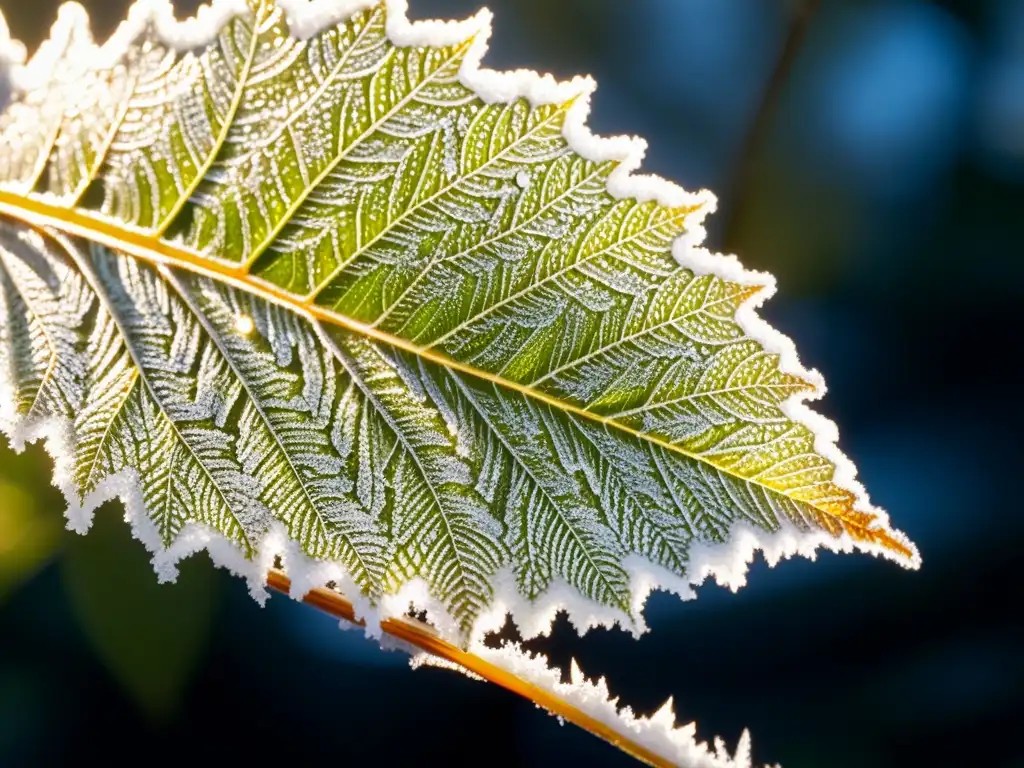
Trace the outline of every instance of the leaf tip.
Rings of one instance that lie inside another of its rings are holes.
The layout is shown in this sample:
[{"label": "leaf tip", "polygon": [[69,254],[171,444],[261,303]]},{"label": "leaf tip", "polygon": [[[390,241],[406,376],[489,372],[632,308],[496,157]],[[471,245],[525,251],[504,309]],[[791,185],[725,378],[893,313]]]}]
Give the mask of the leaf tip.
[{"label": "leaf tip", "polygon": [[894,560],[908,570],[918,571],[922,566],[922,559],[918,547],[906,534],[896,529],[885,528],[884,532],[883,545],[895,555]]}]

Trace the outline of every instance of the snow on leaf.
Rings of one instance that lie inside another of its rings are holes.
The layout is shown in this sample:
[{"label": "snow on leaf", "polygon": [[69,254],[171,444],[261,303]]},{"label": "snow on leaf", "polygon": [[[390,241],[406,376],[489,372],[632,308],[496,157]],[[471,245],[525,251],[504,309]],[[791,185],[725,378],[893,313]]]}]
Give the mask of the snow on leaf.
[{"label": "snow on leaf", "polygon": [[0,422],[16,445],[46,435],[75,526],[85,528],[100,501],[119,495],[165,577],[176,559],[205,546],[260,590],[268,567],[283,553],[298,584],[337,583],[376,621],[416,603],[448,639],[469,646],[510,612],[527,634],[544,630],[560,608],[581,628],[614,623],[641,632],[643,598],[654,587],[687,593],[710,573],[735,586],[756,547],[772,558],[824,547],[867,550],[916,567],[918,552],[869,501],[835,442],[834,427],[802,404],[824,384],[754,312],[774,283],[698,246],[713,198],[634,174],[642,148],[633,140],[595,138],[584,125],[593,83],[482,69],[489,15],[458,23],[409,23],[401,0],[217,0],[197,18],[178,23],[165,2],[139,0],[110,41],[96,45],[81,7],[65,5],[48,41],[26,62],[0,19],[0,74],[12,92],[0,119]]}]

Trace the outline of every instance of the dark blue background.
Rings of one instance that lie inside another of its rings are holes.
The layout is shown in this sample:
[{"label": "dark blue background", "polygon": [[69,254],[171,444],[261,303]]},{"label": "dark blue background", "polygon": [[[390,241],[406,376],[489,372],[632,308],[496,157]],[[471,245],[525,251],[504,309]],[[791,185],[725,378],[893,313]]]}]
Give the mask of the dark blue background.
[{"label": "dark blue background", "polygon": [[[601,133],[636,133],[650,140],[647,170],[721,194],[723,208],[740,212],[727,229],[712,221],[711,246],[737,250],[746,266],[776,273],[781,289],[763,314],[796,340],[806,365],[822,370],[832,389],[818,409],[840,423],[842,439],[872,496],[921,547],[925,567],[916,574],[866,556],[823,555],[769,569],[759,560],[738,595],[707,584],[693,603],[655,595],[647,612],[653,632],[640,641],[602,630],[580,639],[561,624],[544,646],[563,664],[572,654],[642,712],[673,694],[682,721],[697,720],[702,738],[720,734],[733,745],[745,725],[754,733],[755,760],[787,766],[1024,766],[1021,592],[1021,299],[1024,292],[1024,2],[1017,0],[827,2],[815,21],[742,186],[735,188],[735,165],[797,2],[773,0],[490,0],[497,17],[489,65],[594,74],[600,84],[592,124]],[[155,589],[161,612],[149,629],[132,648],[143,669],[174,655],[174,628],[198,622],[200,641],[155,706],[146,707],[107,671],[83,622],[66,561],[89,562],[85,541],[66,535],[60,554],[0,605],[0,765],[205,762],[199,754],[277,765],[374,760],[386,764],[630,765],[611,748],[498,689],[437,670],[409,672],[402,654],[386,654],[313,610],[277,597],[261,612],[242,585],[198,558],[184,566],[185,587],[204,597],[202,609]],[[116,606],[127,581],[146,578],[146,557],[109,508],[94,546],[118,552],[118,558],[93,557],[112,574],[93,594]],[[16,37],[36,42],[56,13],[54,0],[0,0]],[[33,484],[51,516],[60,513],[60,498],[44,488],[47,462],[38,448],[23,458],[0,452],[0,473]],[[467,16],[478,0],[411,0],[413,15]],[[89,8],[102,35],[122,16],[127,2],[94,0]]]}]

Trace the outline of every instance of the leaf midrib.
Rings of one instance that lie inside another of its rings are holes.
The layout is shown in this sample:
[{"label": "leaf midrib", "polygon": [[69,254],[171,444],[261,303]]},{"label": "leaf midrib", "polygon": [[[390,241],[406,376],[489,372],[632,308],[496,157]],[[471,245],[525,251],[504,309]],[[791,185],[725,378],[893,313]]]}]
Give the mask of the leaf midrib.
[{"label": "leaf midrib", "polygon": [[153,265],[166,265],[210,277],[308,318],[329,322],[352,333],[409,353],[433,363],[512,390],[555,408],[621,431],[693,461],[709,465],[715,469],[814,509],[817,513],[839,521],[845,528],[862,532],[866,540],[882,540],[886,547],[910,559],[913,555],[907,546],[885,527],[874,528],[807,501],[792,499],[786,492],[760,480],[739,475],[681,447],[607,417],[587,411],[550,395],[452,359],[428,347],[422,347],[369,325],[303,299],[249,273],[242,267],[202,255],[176,244],[163,241],[138,229],[127,227],[102,215],[61,207],[33,194],[24,195],[0,188],[0,213],[39,229],[55,229],[69,235],[81,237],[127,254]]}]

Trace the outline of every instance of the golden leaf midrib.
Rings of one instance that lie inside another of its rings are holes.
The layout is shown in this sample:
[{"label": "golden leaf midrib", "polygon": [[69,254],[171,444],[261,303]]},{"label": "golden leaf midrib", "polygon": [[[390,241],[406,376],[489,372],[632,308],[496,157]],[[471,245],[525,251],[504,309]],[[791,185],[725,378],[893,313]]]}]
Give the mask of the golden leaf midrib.
[{"label": "golden leaf midrib", "polygon": [[809,507],[817,513],[837,521],[846,531],[859,533],[862,541],[874,541],[911,561],[914,553],[896,534],[884,527],[876,528],[808,501],[793,499],[785,491],[766,482],[741,476],[677,445],[630,427],[614,419],[596,414],[537,390],[452,359],[429,348],[423,347],[290,293],[275,285],[250,274],[241,266],[204,256],[138,229],[130,228],[107,217],[73,208],[66,208],[48,201],[41,196],[0,189],[0,213],[42,230],[52,229],[98,243],[151,264],[175,267],[218,280],[308,318],[329,322],[350,332],[417,356],[432,363],[500,386],[546,404],[560,411],[609,427],[691,460],[706,464],[721,472]]}]

